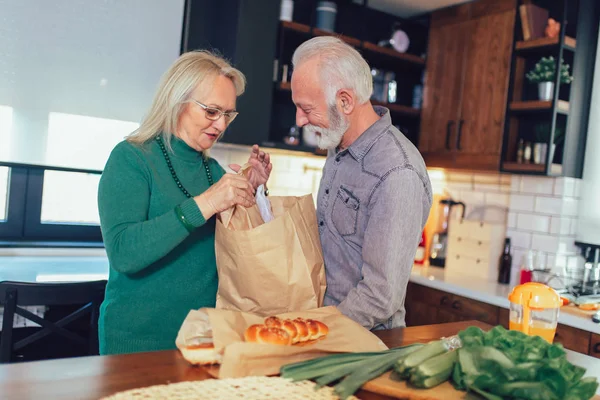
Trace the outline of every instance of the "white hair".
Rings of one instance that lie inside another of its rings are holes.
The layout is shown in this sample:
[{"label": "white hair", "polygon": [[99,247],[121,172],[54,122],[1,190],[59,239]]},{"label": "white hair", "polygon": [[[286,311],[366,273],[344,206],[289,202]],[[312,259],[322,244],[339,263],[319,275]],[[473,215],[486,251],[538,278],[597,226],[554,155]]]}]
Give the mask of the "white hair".
[{"label": "white hair", "polygon": [[321,75],[321,81],[324,88],[327,102],[330,105],[335,103],[335,97],[339,89],[350,89],[354,91],[359,104],[363,104],[369,100],[373,91],[373,82],[370,68],[368,64],[358,51],[338,38],[331,36],[322,36],[313,38],[301,44],[294,52],[292,62],[294,69],[311,58],[319,57],[322,64]]},{"label": "white hair", "polygon": [[230,65],[228,61],[213,52],[203,50],[201,51],[192,51],[185,53],[178,58],[165,73],[162,78],[149,111],[138,129],[128,136],[127,140],[132,143],[141,144],[149,141],[162,134],[166,145],[170,149],[170,142],[172,135],[176,132],[179,117],[185,104],[190,98],[192,91],[201,84],[203,92],[209,91],[212,87],[216,78],[220,75],[231,79],[235,87],[237,96],[241,95],[245,88],[245,75]]}]

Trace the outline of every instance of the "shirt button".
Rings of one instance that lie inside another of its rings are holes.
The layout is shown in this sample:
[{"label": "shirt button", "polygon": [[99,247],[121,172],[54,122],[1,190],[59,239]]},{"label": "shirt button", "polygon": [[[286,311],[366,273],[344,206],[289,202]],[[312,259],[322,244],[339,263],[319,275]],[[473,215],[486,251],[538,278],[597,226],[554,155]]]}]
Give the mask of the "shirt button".
[{"label": "shirt button", "polygon": [[321,220],[319,223],[320,226],[323,226],[324,224],[323,220],[322,222]]},{"label": "shirt button", "polygon": [[326,189],[325,192],[325,194],[329,194],[329,189]]}]

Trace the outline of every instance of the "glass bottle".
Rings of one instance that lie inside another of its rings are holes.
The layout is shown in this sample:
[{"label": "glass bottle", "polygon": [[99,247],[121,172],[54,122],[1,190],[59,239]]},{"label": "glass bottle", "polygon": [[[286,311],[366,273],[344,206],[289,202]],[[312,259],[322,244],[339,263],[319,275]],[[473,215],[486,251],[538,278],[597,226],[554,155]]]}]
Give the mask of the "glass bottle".
[{"label": "glass bottle", "polygon": [[510,254],[511,244],[510,238],[505,238],[504,250],[502,256],[501,255],[499,266],[498,283],[502,284],[506,284],[510,283],[510,276],[512,261],[512,255]]},{"label": "glass bottle", "polygon": [[517,155],[517,163],[523,163],[524,149],[524,143],[523,139],[520,139],[518,144]]}]

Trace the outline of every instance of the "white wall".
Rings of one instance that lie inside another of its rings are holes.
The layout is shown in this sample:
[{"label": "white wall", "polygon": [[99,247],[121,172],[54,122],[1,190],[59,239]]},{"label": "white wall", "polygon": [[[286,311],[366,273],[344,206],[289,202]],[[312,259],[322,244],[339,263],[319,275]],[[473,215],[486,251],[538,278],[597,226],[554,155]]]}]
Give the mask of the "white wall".
[{"label": "white wall", "polygon": [[579,228],[577,234],[577,239],[587,243],[593,243],[600,244],[600,134],[600,41],[599,39],[596,58],[592,96],[590,108],[590,113],[587,137],[586,150],[583,173],[583,182],[581,190],[581,199],[579,211]]},{"label": "white wall", "polygon": [[[34,164],[43,164],[94,169],[102,169],[112,147],[137,126],[150,104],[161,75],[179,55],[183,18],[184,0],[77,0],[0,0],[0,160]],[[67,146],[74,147],[75,151],[62,151]]]}]

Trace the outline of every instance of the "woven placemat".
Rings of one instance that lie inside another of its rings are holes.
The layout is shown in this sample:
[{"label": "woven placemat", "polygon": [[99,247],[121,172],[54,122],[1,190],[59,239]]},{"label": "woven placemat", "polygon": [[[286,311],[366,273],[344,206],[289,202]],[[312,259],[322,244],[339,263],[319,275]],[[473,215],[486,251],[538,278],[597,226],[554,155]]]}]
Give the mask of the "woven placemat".
[{"label": "woven placemat", "polygon": [[[261,400],[274,400],[278,399],[293,400],[335,400],[339,399],[332,387],[324,387],[316,391],[314,382],[308,381],[293,382],[290,380],[279,377],[245,377],[247,378],[225,379],[220,380],[210,379],[201,381],[185,382],[154,386],[121,392],[103,399],[104,400],[144,400],[161,399],[184,400],[222,399],[226,400],[230,399]],[[355,396],[349,398],[357,400]]]}]

